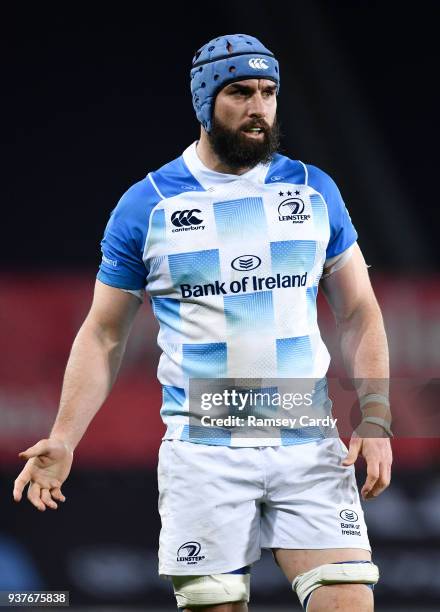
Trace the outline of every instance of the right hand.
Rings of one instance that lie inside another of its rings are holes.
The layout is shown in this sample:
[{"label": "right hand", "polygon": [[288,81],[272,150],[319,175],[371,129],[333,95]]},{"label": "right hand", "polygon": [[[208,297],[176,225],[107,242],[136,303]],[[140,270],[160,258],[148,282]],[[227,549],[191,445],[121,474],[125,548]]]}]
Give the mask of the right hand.
[{"label": "right hand", "polygon": [[15,501],[19,502],[22,498],[23,489],[30,482],[27,495],[29,500],[38,510],[43,511],[48,507],[52,509],[58,509],[57,501],[64,502],[65,498],[61,491],[61,486],[70,473],[73,459],[73,451],[66,443],[54,438],[41,440],[33,446],[20,453],[19,458],[28,459],[25,466],[15,481],[13,496]]}]

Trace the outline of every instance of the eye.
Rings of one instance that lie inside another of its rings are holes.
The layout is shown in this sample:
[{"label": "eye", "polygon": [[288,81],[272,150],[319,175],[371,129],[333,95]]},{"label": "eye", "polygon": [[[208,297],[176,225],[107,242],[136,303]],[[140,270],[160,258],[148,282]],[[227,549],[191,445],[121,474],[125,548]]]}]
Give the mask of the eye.
[{"label": "eye", "polygon": [[245,90],[237,89],[233,92],[233,95],[242,96],[246,96],[247,94],[247,92]]}]

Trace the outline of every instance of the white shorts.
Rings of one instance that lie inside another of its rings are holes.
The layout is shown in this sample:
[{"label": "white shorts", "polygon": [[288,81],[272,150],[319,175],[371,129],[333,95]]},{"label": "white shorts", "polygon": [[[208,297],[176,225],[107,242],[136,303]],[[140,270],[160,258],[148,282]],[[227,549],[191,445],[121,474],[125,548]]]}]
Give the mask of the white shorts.
[{"label": "white shorts", "polygon": [[199,444],[176,440],[163,440],[159,454],[158,478],[159,492],[159,507],[162,523],[159,552],[159,572],[162,576],[185,575],[204,575],[230,572],[251,564],[260,558],[262,548],[310,549],[353,548],[371,551],[355,478],[354,466],[346,467],[340,465],[348,450],[339,438],[328,438],[316,442],[287,446],[242,448]]}]

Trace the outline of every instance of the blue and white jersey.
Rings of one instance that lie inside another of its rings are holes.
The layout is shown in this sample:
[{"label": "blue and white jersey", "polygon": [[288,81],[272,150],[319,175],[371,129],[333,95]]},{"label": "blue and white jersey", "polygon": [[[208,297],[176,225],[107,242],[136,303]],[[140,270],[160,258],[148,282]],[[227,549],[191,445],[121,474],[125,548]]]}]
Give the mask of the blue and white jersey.
[{"label": "blue and white jersey", "polygon": [[[316,303],[318,287],[325,262],[346,251],[358,238],[337,186],[327,174],[316,167],[277,154],[269,165],[259,164],[241,176],[215,172],[202,165],[193,142],[180,157],[149,174],[125,193],[112,213],[101,244],[103,256],[97,279],[108,285],[127,290],[147,290],[160,327],[158,343],[163,352],[158,367],[158,376],[163,388],[162,418],[167,426],[166,438],[188,439],[188,381],[193,378],[324,378],[331,359],[318,331]],[[225,436],[212,443],[234,445],[234,440]],[[281,436],[278,444],[295,442]],[[254,446],[263,446],[265,441],[255,439]]]}]

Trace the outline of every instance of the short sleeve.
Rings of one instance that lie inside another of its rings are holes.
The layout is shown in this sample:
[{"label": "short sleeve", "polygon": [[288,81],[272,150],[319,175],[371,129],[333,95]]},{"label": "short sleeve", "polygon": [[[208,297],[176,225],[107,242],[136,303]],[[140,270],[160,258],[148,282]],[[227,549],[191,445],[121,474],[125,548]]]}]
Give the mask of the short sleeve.
[{"label": "short sleeve", "polygon": [[143,261],[143,254],[151,212],[158,200],[157,195],[152,188],[148,177],[132,186],[122,197],[111,214],[101,242],[102,259],[97,277],[101,282],[114,287],[129,290],[139,290],[144,288],[146,284],[147,269]]},{"label": "short sleeve", "polygon": [[308,184],[321,194],[326,202],[328,212],[330,228],[330,237],[326,252],[326,260],[334,257],[345,251],[357,240],[358,236],[340,192],[334,180],[327,174],[315,166],[307,165],[308,173]]}]

